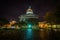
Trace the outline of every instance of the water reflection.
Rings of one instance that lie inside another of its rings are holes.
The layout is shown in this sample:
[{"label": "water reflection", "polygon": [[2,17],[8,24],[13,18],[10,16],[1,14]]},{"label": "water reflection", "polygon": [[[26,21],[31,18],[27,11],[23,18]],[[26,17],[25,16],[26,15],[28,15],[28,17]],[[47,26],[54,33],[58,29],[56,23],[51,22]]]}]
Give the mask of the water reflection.
[{"label": "water reflection", "polygon": [[24,40],[32,40],[33,36],[32,29],[27,29],[25,33],[26,33],[25,36]]},{"label": "water reflection", "polygon": [[[29,29],[22,29],[20,30],[1,30],[0,33],[0,40],[5,40],[3,39],[7,40],[58,40],[59,39],[60,40],[60,31],[48,30],[44,29],[40,30],[42,29],[37,30]],[[7,39],[7,38],[8,38],[9,39]]]},{"label": "water reflection", "polygon": [[40,36],[41,40],[48,40],[49,34],[48,30],[40,30]]}]

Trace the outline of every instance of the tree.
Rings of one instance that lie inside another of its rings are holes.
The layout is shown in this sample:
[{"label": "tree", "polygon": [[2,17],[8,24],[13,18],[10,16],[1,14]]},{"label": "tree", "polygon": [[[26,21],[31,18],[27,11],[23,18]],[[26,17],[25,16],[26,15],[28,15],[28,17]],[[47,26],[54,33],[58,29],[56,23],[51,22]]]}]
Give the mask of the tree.
[{"label": "tree", "polygon": [[54,12],[47,12],[45,16],[44,17],[45,21],[46,21],[51,24],[55,24],[56,20],[56,15],[55,17]]},{"label": "tree", "polygon": [[57,7],[56,11],[52,12],[47,12],[45,16],[44,15],[44,19],[48,22],[52,24],[60,24],[60,9],[58,8]]},{"label": "tree", "polygon": [[60,24],[60,4],[59,7],[58,5],[54,14],[56,18],[55,17],[56,22],[54,23],[59,24]]}]

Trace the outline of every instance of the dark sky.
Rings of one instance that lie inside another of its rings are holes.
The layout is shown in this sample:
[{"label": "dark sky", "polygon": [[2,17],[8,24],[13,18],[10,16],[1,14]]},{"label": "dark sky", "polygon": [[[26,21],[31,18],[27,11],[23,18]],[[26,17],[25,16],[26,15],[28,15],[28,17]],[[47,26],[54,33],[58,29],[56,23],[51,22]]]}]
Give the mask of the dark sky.
[{"label": "dark sky", "polygon": [[19,16],[19,15],[24,14],[25,14],[26,11],[29,6],[31,5],[34,12],[34,14],[39,14],[40,16],[41,21],[42,19],[45,14],[45,12],[55,10],[57,6],[58,7],[60,3],[60,1],[58,0],[1,0],[0,3],[0,18],[4,17],[8,19],[9,20],[13,19],[17,20]]}]

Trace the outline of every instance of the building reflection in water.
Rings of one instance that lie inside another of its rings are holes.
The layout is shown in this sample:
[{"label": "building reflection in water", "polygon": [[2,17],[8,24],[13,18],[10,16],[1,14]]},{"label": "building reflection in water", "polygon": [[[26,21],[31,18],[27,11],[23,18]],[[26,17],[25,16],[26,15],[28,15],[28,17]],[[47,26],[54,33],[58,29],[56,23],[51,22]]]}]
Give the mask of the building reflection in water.
[{"label": "building reflection in water", "polygon": [[41,40],[48,40],[49,34],[48,30],[41,30],[40,33]]},{"label": "building reflection in water", "polygon": [[26,33],[25,36],[24,40],[33,40],[33,34],[32,29],[27,29],[25,33]]}]

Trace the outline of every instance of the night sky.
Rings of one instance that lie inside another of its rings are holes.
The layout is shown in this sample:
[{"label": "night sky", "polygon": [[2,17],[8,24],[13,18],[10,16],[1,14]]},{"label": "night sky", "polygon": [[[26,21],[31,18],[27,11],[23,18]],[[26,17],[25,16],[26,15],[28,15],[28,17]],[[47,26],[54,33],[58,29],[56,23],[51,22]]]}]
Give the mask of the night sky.
[{"label": "night sky", "polygon": [[27,9],[28,9],[29,6],[31,6],[34,12],[34,14],[38,14],[37,15],[39,14],[40,15],[40,19],[43,20],[43,17],[47,11],[51,11],[56,9],[60,4],[60,1],[58,0],[1,0],[0,3],[0,18],[4,18],[4,17],[8,19],[9,20],[13,19],[18,20],[19,15],[24,14],[25,14]]}]

